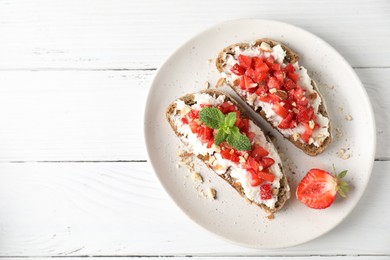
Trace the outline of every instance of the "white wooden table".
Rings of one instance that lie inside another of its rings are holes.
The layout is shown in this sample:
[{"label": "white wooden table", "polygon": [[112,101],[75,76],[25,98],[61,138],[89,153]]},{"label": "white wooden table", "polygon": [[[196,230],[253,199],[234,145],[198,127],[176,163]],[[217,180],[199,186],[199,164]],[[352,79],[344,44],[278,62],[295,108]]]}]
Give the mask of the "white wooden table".
[{"label": "white wooden table", "polygon": [[[390,112],[390,2],[386,0],[370,1],[308,1],[226,1],[129,1],[123,0],[101,1],[78,0],[56,1],[47,0],[27,1],[15,1],[1,0],[0,6],[0,257],[16,259],[26,257],[34,258],[55,257],[78,259],[86,256],[114,258],[119,256],[137,259],[149,256],[177,257],[198,256],[220,259],[235,256],[260,256],[264,259],[284,259],[289,257],[319,259],[390,259],[390,253]],[[303,28],[319,36],[336,48],[354,68],[368,92],[375,112],[377,131],[377,149],[372,178],[365,194],[353,212],[340,226],[314,241],[295,247],[279,250],[256,250],[239,247],[219,239],[193,223],[174,204],[164,191],[147,163],[142,130],[144,103],[154,71],[174,49],[193,35],[219,22],[240,18],[256,18],[280,20]]]}]

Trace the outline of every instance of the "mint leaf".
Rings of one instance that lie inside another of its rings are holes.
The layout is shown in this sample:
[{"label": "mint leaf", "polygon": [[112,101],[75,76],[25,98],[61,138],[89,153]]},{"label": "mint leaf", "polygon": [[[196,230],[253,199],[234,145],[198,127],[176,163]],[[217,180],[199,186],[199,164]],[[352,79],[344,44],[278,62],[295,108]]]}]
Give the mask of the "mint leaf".
[{"label": "mint leaf", "polygon": [[247,136],[243,135],[240,133],[238,128],[234,126],[231,130],[231,134],[228,135],[226,139],[227,143],[233,147],[238,150],[244,151],[245,150],[250,150],[251,148],[250,140],[249,140]]},{"label": "mint leaf", "polygon": [[233,127],[236,121],[236,112],[230,112],[225,118],[224,122],[224,126],[227,127]]},{"label": "mint leaf", "polygon": [[218,129],[221,128],[224,122],[225,117],[223,113],[217,108],[213,107],[207,107],[200,110],[199,114],[199,118],[202,123],[209,127],[214,129]]},{"label": "mint leaf", "polygon": [[214,138],[214,143],[217,145],[221,144],[226,138],[229,135],[222,130],[224,129],[219,129]]},{"label": "mint leaf", "polygon": [[206,107],[201,109],[199,113],[199,120],[205,125],[211,128],[218,130],[214,138],[214,143],[217,145],[221,144],[222,142],[226,140],[228,144],[238,150],[250,150],[251,148],[250,142],[248,138],[240,133],[238,128],[234,125],[236,121],[236,112],[231,112],[225,116],[218,108],[214,107]]}]

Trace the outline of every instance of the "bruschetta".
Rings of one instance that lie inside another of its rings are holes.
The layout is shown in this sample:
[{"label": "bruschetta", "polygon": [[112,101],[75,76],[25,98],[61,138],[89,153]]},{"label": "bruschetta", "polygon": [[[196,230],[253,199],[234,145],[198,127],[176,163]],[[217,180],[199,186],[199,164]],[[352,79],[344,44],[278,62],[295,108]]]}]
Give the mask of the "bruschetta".
[{"label": "bruschetta", "polygon": [[189,151],[195,155],[219,176],[231,185],[242,196],[248,201],[257,205],[267,212],[271,214],[281,209],[290,196],[290,190],[280,157],[277,150],[271,141],[239,105],[236,101],[226,94],[216,90],[205,90],[200,92],[186,95],[174,101],[167,107],[166,118],[174,132],[187,147]]},{"label": "bruschetta", "polygon": [[219,54],[216,60],[216,66],[225,83],[233,89],[253,110],[257,112],[286,138],[308,155],[315,156],[324,151],[331,142],[330,122],[325,104],[316,84],[309,76],[306,69],[298,64],[299,58],[298,54],[284,44],[271,39],[260,39],[250,43],[237,43],[224,48]]}]

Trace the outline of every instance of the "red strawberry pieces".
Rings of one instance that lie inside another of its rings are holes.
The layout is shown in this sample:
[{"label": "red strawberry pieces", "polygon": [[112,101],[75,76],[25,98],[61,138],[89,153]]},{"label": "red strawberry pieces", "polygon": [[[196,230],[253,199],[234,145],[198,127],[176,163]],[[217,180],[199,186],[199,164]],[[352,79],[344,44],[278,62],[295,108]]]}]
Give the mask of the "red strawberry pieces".
[{"label": "red strawberry pieces", "polygon": [[[283,67],[278,63],[271,54],[267,59],[263,56],[259,57],[252,57],[240,54],[238,57],[238,62],[231,68],[231,72],[240,77],[239,84],[239,88],[251,94],[256,93],[260,101],[273,104],[272,110],[283,119],[278,126],[281,129],[290,129],[294,128],[299,124],[304,124],[316,119],[313,107],[309,104],[309,100],[306,97],[306,90],[302,89],[298,84],[299,76],[296,72],[294,66],[290,63]],[[305,132],[301,136],[302,142],[308,143],[314,129],[305,128]]]}]

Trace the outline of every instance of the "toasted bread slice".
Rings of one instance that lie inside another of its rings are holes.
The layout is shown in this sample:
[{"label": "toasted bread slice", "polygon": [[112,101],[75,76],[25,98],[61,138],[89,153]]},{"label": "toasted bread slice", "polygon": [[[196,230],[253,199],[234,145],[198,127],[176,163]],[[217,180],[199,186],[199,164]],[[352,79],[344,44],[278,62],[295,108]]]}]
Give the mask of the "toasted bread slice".
[{"label": "toasted bread slice", "polygon": [[[271,39],[260,39],[250,43],[239,43],[231,45],[223,49],[219,54],[216,60],[216,66],[222,77],[226,80],[223,81],[234,90],[251,108],[257,112],[286,138],[297,147],[310,156],[316,156],[325,150],[331,142],[331,128],[327,110],[323,99],[315,83],[307,74],[307,70],[298,65],[299,55],[284,44]],[[294,65],[299,76],[298,84],[306,91],[306,97],[314,97],[310,101],[309,105],[315,104],[317,112],[315,110],[317,120],[321,119],[320,129],[314,129],[311,138],[305,142],[301,137],[302,131],[296,135],[294,131],[298,132],[299,124],[294,128],[287,131],[278,127],[278,122],[274,114],[272,116],[272,109],[265,110],[264,103],[258,101],[258,96],[255,97],[239,87],[239,78],[230,70],[235,63],[238,63],[237,59],[239,54],[243,54],[252,57],[259,57],[272,54],[277,62],[283,67],[290,63]]]},{"label": "toasted bread slice", "polygon": [[[270,138],[265,136],[258,126],[249,118],[245,112],[236,101],[226,94],[215,90],[205,90],[198,93],[190,94],[184,96],[178,99],[169,105],[166,111],[166,117],[174,132],[188,148],[192,152],[211,169],[238,191],[238,193],[252,203],[257,205],[267,212],[271,214],[281,209],[284,204],[290,197],[290,190],[280,157]],[[275,180],[271,183],[272,193],[272,200],[264,201],[260,200],[260,185],[256,187],[249,186],[249,176],[245,169],[241,168],[245,155],[240,156],[240,163],[233,163],[221,157],[220,151],[225,148],[221,146],[213,144],[211,148],[207,149],[205,143],[199,151],[199,143],[194,145],[194,139],[197,135],[192,133],[189,128],[185,129],[188,125],[182,123],[182,119],[188,113],[188,109],[195,109],[194,107],[200,104],[207,104],[207,101],[200,101],[201,99],[208,100],[214,100],[213,106],[226,102],[231,102],[241,114],[241,118],[248,120],[250,130],[256,131],[257,135],[252,142],[252,146],[260,143],[269,150],[269,156],[276,162],[268,169],[275,175]],[[195,152],[194,146],[197,147]],[[255,197],[251,196],[255,193]],[[249,193],[253,194],[248,196]]]}]

